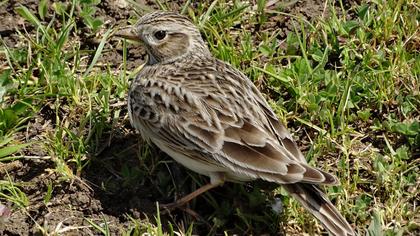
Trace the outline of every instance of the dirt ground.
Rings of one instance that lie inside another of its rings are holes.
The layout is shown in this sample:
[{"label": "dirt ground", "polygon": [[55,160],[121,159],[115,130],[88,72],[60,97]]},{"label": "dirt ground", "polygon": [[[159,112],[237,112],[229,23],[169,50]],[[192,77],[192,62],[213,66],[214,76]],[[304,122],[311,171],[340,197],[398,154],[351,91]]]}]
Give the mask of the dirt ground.
[{"label": "dirt ground", "polygon": [[[155,201],[170,202],[173,196],[166,196],[158,192],[157,183],[139,176],[126,183],[126,179],[121,178],[126,165],[141,167],[142,161],[138,158],[142,143],[127,121],[121,119],[118,127],[114,130],[105,132],[103,137],[104,149],[87,155],[90,161],[75,180],[63,180],[63,176],[58,176],[53,170],[55,163],[49,159],[19,160],[4,164],[0,164],[0,177],[4,179],[7,172],[14,181],[22,184],[22,189],[29,198],[30,204],[26,211],[20,210],[13,213],[10,218],[0,229],[0,235],[32,235],[43,234],[39,231],[38,224],[50,232],[59,232],[65,235],[97,235],[89,225],[87,219],[95,219],[95,223],[108,222],[112,235],[118,235],[129,226],[130,218],[139,219],[149,218],[154,220],[155,208]],[[17,31],[25,32],[29,35],[33,34],[35,29],[14,11],[19,4],[23,4],[35,13],[37,12],[37,0],[25,0],[19,1],[11,0],[0,6],[0,34],[7,46],[12,48],[24,47]],[[134,12],[130,5],[120,0],[110,0],[100,3],[96,15],[103,19],[107,28],[113,25],[126,24],[127,20]],[[40,113],[28,121],[28,128],[15,138],[31,141],[35,140],[54,129],[54,111],[47,103]],[[284,12],[301,16],[310,21],[324,14],[324,1],[318,0],[297,1],[285,7]],[[99,63],[111,65],[116,69],[122,62],[122,50],[115,48],[116,42],[110,41]],[[283,29],[282,37],[286,37],[287,33],[294,30],[289,17],[273,15],[265,27],[274,27]],[[130,46],[128,68],[132,69],[139,65],[144,58],[144,52],[140,49]],[[82,29],[82,34],[73,36],[81,40],[82,48],[95,49],[102,36],[84,37]],[[41,145],[25,151],[27,156],[49,156]],[[228,184],[219,190],[221,196],[236,194],[229,189],[242,188]],[[48,186],[53,186],[52,196],[48,203],[44,205],[43,198]],[[175,12],[183,5],[183,1],[173,1],[168,4]],[[139,2],[157,10],[157,5],[152,1],[141,1]],[[163,153],[153,150],[158,155],[167,158]],[[180,170],[185,174],[182,167],[170,167]],[[76,230],[72,229],[73,225],[81,228]],[[178,216],[171,216],[166,216],[172,219]],[[202,232],[206,232],[206,228],[202,227]],[[107,185],[106,191],[102,186]]]}]

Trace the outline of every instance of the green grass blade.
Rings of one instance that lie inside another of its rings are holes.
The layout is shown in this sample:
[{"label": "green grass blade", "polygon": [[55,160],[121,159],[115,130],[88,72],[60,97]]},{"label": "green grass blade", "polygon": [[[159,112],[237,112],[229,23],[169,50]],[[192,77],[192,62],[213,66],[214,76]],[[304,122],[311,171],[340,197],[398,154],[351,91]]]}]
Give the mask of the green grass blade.
[{"label": "green grass blade", "polygon": [[112,31],[112,28],[108,29],[102,38],[99,45],[91,62],[89,66],[86,70],[83,75],[83,77],[85,77],[89,74],[92,69],[96,64],[96,63],[101,55],[103,49]]}]

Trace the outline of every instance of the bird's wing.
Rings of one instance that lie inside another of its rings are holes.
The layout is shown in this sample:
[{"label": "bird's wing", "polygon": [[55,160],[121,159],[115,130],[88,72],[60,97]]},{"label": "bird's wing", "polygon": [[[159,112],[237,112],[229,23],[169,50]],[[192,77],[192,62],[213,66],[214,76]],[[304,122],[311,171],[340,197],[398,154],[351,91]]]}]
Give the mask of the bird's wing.
[{"label": "bird's wing", "polygon": [[130,94],[132,119],[139,119],[147,136],[159,136],[159,140],[164,140],[167,145],[185,153],[193,158],[221,165],[228,168],[232,171],[255,178],[259,178],[279,183],[293,183],[300,182],[332,184],[336,183],[336,177],[308,165],[285,127],[281,124],[256,88],[242,73],[222,62],[216,61],[215,64],[192,66],[182,71],[167,71],[160,73],[155,73],[155,78],[150,78],[138,86],[134,86]]}]

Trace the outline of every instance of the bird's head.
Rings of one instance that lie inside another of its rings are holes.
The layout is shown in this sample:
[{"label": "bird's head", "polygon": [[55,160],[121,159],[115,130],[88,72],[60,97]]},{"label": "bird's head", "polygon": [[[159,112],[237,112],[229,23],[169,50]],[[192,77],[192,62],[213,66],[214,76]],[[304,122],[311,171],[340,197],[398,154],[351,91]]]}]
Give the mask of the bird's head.
[{"label": "bird's head", "polygon": [[140,18],[138,22],[135,26],[126,28],[119,31],[115,35],[132,40],[142,42],[145,46],[149,57],[148,64],[165,63],[170,63],[180,59],[199,56],[201,57],[210,55],[209,51],[201,36],[199,31],[195,25],[186,17],[176,13],[160,11],[149,13]]}]

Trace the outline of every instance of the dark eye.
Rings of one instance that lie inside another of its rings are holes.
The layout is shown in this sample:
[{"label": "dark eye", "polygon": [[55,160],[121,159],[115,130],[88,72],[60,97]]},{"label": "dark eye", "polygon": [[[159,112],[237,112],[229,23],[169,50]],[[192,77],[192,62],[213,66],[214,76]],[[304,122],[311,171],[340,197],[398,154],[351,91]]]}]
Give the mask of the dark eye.
[{"label": "dark eye", "polygon": [[166,36],[166,32],[162,30],[158,30],[160,31],[156,31],[154,34],[154,37],[159,40],[161,40],[165,38]]}]

